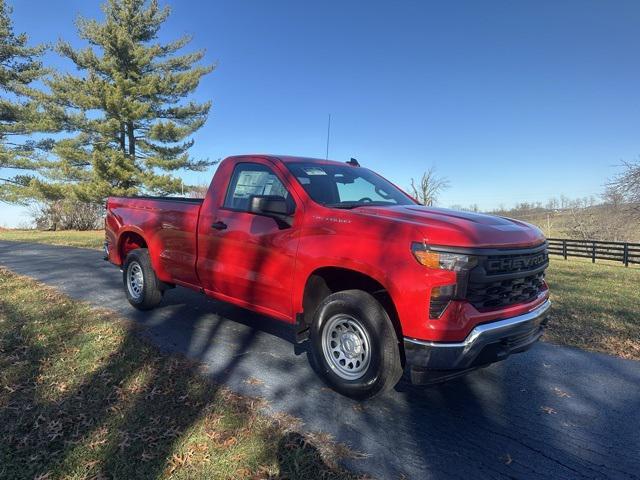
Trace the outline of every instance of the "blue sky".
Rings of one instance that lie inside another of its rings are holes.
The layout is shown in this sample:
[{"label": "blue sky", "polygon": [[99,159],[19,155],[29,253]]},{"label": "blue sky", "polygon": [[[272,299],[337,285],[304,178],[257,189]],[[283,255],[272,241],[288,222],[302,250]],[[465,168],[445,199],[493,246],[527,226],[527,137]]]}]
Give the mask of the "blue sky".
[{"label": "blue sky", "polygon": [[[256,0],[202,1],[172,0],[172,14],[160,34],[167,40],[186,33],[194,35],[193,48],[206,48],[208,61],[217,63],[217,69],[202,82],[195,98],[214,101],[210,119],[195,137],[194,155],[215,159],[238,153],[261,152],[324,157],[328,113],[332,114],[331,157],[340,161],[353,157],[403,187],[431,165],[452,184],[439,201],[443,205],[476,203],[483,209],[558,196],[578,197],[598,194],[622,160],[634,160],[640,152],[640,2],[577,1],[470,1],[440,2],[418,1],[267,1]],[[12,0],[16,30],[29,32],[34,42],[53,42],[60,37],[79,45],[74,25],[76,15],[100,18],[99,2],[84,0]],[[0,204],[0,224],[15,225],[23,221],[21,210]],[[187,183],[208,183],[211,172],[183,174]],[[72,66],[51,53],[46,61],[63,70]]]}]

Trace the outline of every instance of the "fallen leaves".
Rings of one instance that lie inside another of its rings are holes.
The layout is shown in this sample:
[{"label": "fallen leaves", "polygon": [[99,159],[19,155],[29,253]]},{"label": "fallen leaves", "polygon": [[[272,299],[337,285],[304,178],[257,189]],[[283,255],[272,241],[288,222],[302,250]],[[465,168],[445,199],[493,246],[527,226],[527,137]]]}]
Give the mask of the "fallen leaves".
[{"label": "fallen leaves", "polygon": [[122,452],[126,449],[131,446],[131,441],[128,433],[126,432],[120,431],[122,432],[119,432],[120,436],[120,440],[118,444],[118,449]]},{"label": "fallen leaves", "polygon": [[254,377],[250,377],[243,382],[246,383],[246,384],[254,386],[263,385],[264,383],[264,381]]},{"label": "fallen leaves", "polygon": [[102,446],[106,444],[108,440],[109,430],[108,426],[102,426],[93,432],[87,445],[90,450],[95,450]]},{"label": "fallen leaves", "polygon": [[152,400],[156,395],[160,394],[160,391],[157,386],[153,386],[151,390],[145,394],[145,399],[148,400]]},{"label": "fallen leaves", "polygon": [[226,448],[229,448],[237,444],[238,443],[238,439],[235,437],[230,437],[223,441],[222,446]]},{"label": "fallen leaves", "polygon": [[62,436],[63,425],[61,420],[55,420],[48,423],[47,427],[49,440],[52,441]]},{"label": "fallen leaves", "polygon": [[166,472],[168,475],[172,475],[177,470],[184,467],[189,463],[190,459],[193,454],[190,450],[186,452],[182,452],[175,454],[173,454],[169,460]]},{"label": "fallen leaves", "polygon": [[554,387],[553,390],[554,394],[562,398],[570,398],[571,396],[570,394],[564,391],[557,387]]},{"label": "fallen leaves", "polygon": [[141,456],[141,460],[144,462],[148,462],[153,460],[158,457],[157,456],[156,454],[144,450]]}]

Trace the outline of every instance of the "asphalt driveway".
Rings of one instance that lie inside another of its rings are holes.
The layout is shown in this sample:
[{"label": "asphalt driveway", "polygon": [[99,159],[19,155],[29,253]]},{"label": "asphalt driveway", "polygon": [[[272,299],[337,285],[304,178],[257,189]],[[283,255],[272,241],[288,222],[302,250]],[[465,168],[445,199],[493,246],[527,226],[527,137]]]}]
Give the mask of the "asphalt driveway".
[{"label": "asphalt driveway", "polygon": [[266,398],[272,410],[286,412],[302,419],[307,430],[328,432],[367,457],[350,461],[348,466],[380,478],[614,478],[619,479],[640,478],[640,362],[540,343],[528,352],[441,386],[417,389],[403,380],[393,392],[363,405],[340,396],[325,387],[309,366],[305,348],[294,349],[288,329],[276,321],[218,302],[182,288],[169,291],[159,309],[142,313],[129,306],[123,293],[120,270],[102,260],[100,251],[0,241],[0,265],[55,287],[74,298],[116,311],[144,325],[143,334],[166,351],[178,351],[204,362],[211,377],[242,394]]}]

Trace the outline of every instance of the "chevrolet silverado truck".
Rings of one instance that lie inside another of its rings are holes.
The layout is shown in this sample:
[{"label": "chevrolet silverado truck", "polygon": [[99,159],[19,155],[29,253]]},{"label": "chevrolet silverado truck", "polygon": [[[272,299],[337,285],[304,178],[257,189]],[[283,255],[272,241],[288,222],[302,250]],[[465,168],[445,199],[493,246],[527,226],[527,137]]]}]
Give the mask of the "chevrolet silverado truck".
[{"label": "chevrolet silverado truck", "polygon": [[158,306],[166,289],[181,286],[288,323],[297,342],[309,341],[309,355],[326,382],[341,394],[364,400],[394,387],[406,370],[414,384],[427,384],[443,381],[488,365],[531,347],[541,337],[550,305],[544,273],[548,263],[547,242],[539,229],[529,224],[501,217],[423,206],[399,188],[353,159],[347,163],[289,156],[251,155],[228,157],[219,165],[204,199],[160,197],[112,197],[107,200],[105,258],[122,268],[125,295],[134,307],[144,310]]}]

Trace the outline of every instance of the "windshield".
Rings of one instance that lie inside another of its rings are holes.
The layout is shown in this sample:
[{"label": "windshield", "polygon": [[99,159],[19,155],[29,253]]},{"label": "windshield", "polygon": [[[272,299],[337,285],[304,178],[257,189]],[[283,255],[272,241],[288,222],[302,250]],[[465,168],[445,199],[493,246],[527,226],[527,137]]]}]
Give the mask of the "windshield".
[{"label": "windshield", "polygon": [[309,196],[316,202],[326,206],[338,208],[354,208],[362,206],[387,206],[416,204],[410,197],[389,182],[366,168],[342,165],[309,163],[300,162],[286,164],[290,171],[294,174]]}]

